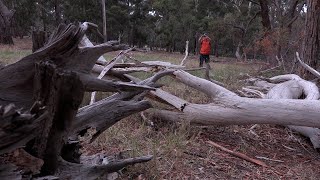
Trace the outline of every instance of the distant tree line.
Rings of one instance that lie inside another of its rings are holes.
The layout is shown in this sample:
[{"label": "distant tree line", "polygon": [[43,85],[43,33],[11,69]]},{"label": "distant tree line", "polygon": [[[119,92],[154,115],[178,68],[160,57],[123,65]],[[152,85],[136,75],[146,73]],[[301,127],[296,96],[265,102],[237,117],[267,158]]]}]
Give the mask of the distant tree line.
[{"label": "distant tree line", "polygon": [[[198,37],[205,32],[213,39],[212,45],[213,53],[217,56],[236,56],[239,60],[260,58],[275,63],[277,59],[293,59],[294,52],[301,50],[305,31],[305,22],[308,5],[307,0],[215,0],[105,0],[107,25],[107,40],[119,40],[132,46],[147,46],[153,49],[161,49],[171,52],[184,52],[185,42],[189,41],[189,50],[194,53],[198,53]],[[30,35],[33,30],[41,30],[49,32],[60,23],[80,22],[87,21],[97,24],[102,31],[102,0],[1,0],[10,9],[14,10],[11,31],[14,36]],[[101,41],[101,38],[93,37],[93,41]]]}]

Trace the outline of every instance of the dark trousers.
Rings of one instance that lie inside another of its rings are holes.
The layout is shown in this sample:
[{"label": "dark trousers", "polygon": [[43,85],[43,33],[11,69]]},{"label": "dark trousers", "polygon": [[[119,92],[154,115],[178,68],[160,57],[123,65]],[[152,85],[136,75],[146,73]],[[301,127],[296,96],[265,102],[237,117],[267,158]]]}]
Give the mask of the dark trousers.
[{"label": "dark trousers", "polygon": [[203,62],[207,63],[208,65],[210,60],[210,59],[209,55],[206,55],[200,54],[200,62],[199,67],[203,67]]}]

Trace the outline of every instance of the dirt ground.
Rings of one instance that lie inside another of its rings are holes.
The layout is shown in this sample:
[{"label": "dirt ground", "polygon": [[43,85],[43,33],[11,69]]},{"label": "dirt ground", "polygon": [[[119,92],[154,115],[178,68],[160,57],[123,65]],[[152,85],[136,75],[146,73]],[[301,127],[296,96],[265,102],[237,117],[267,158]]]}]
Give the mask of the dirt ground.
[{"label": "dirt ground", "polygon": [[[172,124],[158,119],[148,119],[156,124],[152,127],[147,125],[138,113],[121,121],[103,134],[92,144],[84,144],[83,152],[88,155],[96,153],[117,154],[121,152],[127,152],[129,156],[138,156],[150,154],[155,156],[150,162],[129,167],[120,171],[118,179],[291,179],[320,179],[320,153],[313,148],[309,140],[284,127],[273,125],[225,126],[195,127],[185,123],[180,124],[176,123]],[[261,62],[237,62],[231,58],[214,58],[216,62],[212,63],[214,77],[227,85],[229,89],[236,90],[241,84],[239,80],[242,73],[255,73],[266,64]],[[189,101],[203,103],[207,101],[206,96],[180,84],[165,80],[167,90]],[[162,60],[177,63],[183,58],[183,54],[176,53],[170,54],[162,52],[151,52],[146,54],[138,53],[133,53],[136,59],[149,60]],[[266,163],[268,167],[263,167],[234,156],[209,144],[208,141],[212,141],[226,148],[243,154]],[[12,47],[0,46],[0,56],[5,51],[16,52],[25,51],[30,53],[31,45],[30,39],[15,39],[16,45]],[[197,67],[197,56],[191,55],[187,66]],[[11,63],[21,56],[9,56]],[[112,57],[115,53],[109,53],[106,57]]]}]

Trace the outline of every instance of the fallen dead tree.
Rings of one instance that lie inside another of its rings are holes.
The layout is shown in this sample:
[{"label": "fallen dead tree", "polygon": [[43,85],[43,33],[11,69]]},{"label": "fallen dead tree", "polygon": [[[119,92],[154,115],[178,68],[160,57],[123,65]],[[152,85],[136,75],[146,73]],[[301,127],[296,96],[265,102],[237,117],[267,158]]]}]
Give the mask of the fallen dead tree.
[{"label": "fallen dead tree", "polygon": [[[299,101],[314,100],[319,101],[320,94],[317,86],[313,83],[302,79],[299,76],[291,74],[293,75],[287,75],[277,76],[269,79],[270,83],[266,83],[260,82],[264,80],[256,79],[256,85],[260,85],[257,87],[268,89],[267,93],[262,96],[262,98],[271,99],[295,99],[304,98]],[[292,130],[296,131],[309,138],[312,143],[314,148],[320,148],[320,130],[319,128],[300,126],[296,126],[288,125],[287,127]]]},{"label": "fallen dead tree", "polygon": [[157,97],[177,108],[180,112],[176,112],[164,110],[156,110],[154,114],[160,118],[172,121],[188,121],[193,124],[208,125],[234,125],[257,124],[268,124],[291,125],[314,127],[320,127],[319,114],[320,102],[316,100],[277,99],[257,99],[242,97],[218,85],[206,80],[194,76],[183,71],[177,71],[173,72],[174,77],[181,82],[206,94],[211,98],[211,104],[193,104],[171,94],[160,90],[155,91]]},{"label": "fallen dead tree", "polygon": [[[319,89],[313,82],[307,81],[294,74],[289,75],[284,75],[278,76],[268,79],[268,83],[264,80],[256,79],[254,80],[254,84],[258,87],[262,88],[268,92],[260,97],[262,98],[273,99],[292,99],[315,100],[319,100],[320,96]],[[301,134],[309,138],[314,148],[320,148],[320,130],[319,128],[300,126],[295,126],[289,125],[288,128]],[[320,78],[320,73],[315,70],[303,62],[300,58],[298,53],[296,53],[297,58],[301,65],[317,77]],[[262,91],[258,93],[263,94]]]},{"label": "fallen dead tree", "polygon": [[[123,45],[117,45],[113,42],[96,45],[83,45],[83,41],[86,40],[85,33],[92,24],[86,23],[79,26],[69,25],[61,25],[43,48],[15,63],[1,68],[0,73],[0,104],[5,108],[0,113],[3,122],[0,136],[0,154],[6,153],[25,145],[25,151],[35,157],[42,160],[40,176],[52,175],[64,179],[90,179],[105,178],[110,173],[132,164],[149,161],[153,156],[143,156],[117,160],[109,164],[97,164],[81,161],[80,155],[76,153],[79,148],[78,136],[86,133],[88,129],[95,127],[96,131],[92,137],[91,142],[103,132],[120,120],[134,113],[148,109],[152,107],[150,101],[144,100],[145,96],[174,106],[177,111],[155,110],[154,115],[163,119],[174,121],[187,121],[193,124],[208,125],[278,124],[283,125],[310,127],[320,127],[319,117],[320,113],[319,93],[316,87],[294,75],[271,78],[269,82],[258,82],[269,85],[269,95],[261,95],[266,99],[261,99],[241,97],[214,82],[194,76],[182,70],[183,66],[157,61],[140,62],[131,58],[126,53],[129,49]],[[208,95],[211,100],[210,104],[198,104],[190,103],[159,88],[155,81],[166,75],[170,75],[179,81]],[[90,92],[99,91],[116,93],[109,97],[80,108],[85,91]],[[13,118],[7,118],[11,103],[24,110],[28,116],[22,115],[24,119],[20,120],[21,113]],[[144,80],[128,75],[130,72],[145,71],[159,72],[151,77]],[[116,50],[124,50],[112,61],[108,62],[100,58],[102,54]],[[292,88],[287,88],[289,94],[294,89],[291,98],[284,99],[282,94],[283,90],[275,90],[280,87],[275,83],[283,82]],[[129,82],[124,82],[104,79],[105,75],[116,76]],[[15,128],[19,130],[19,134],[14,139],[2,132],[14,132]],[[131,59],[132,63],[115,63],[121,61],[119,57]],[[23,124],[23,132],[16,126],[11,126],[17,122]],[[301,91],[307,96],[304,100],[294,99],[301,97]],[[98,78],[90,73],[94,71],[102,75]],[[12,165],[0,168],[1,169],[15,169]],[[290,84],[293,80],[298,82]],[[12,177],[17,175],[12,172]]]},{"label": "fallen dead tree", "polygon": [[[54,175],[62,178],[79,179],[94,179],[104,177],[109,173],[130,165],[151,160],[152,156],[139,157],[120,160],[103,166],[72,163],[62,159],[72,153],[75,149],[68,147],[69,132],[74,132],[72,138],[91,127],[97,128],[99,134],[121,119],[134,113],[150,108],[151,104],[143,100],[144,91],[155,89],[149,86],[101,79],[91,75],[91,71],[97,60],[104,53],[128,48],[123,45],[116,45],[111,42],[89,47],[83,47],[80,43],[91,24],[85,23],[79,26],[71,25],[60,25],[56,31],[52,34],[45,46],[15,63],[4,67],[0,68],[0,105],[5,107],[1,116],[2,126],[0,139],[1,145],[1,154],[8,152],[26,145],[25,150],[32,156],[42,159],[41,176]],[[85,91],[122,92],[129,92],[99,101],[78,111]],[[18,109],[31,109],[30,113],[36,115],[20,115],[10,119],[11,111],[7,106],[13,102]],[[13,125],[17,123],[23,125],[22,129]],[[3,133],[13,132],[10,137]],[[38,104],[39,108],[33,108],[34,103]],[[16,129],[18,134],[13,134]]]}]

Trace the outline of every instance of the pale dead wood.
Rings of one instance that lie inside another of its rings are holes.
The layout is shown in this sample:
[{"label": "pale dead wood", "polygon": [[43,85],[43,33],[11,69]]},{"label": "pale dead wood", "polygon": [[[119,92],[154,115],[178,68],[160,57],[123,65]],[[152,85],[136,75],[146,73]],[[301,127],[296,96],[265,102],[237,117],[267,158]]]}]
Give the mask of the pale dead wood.
[{"label": "pale dead wood", "polygon": [[93,165],[80,164],[70,163],[61,159],[59,161],[59,168],[55,175],[63,179],[85,179],[89,180],[100,179],[106,179],[109,173],[115,172],[122,169],[123,168],[130,165],[134,165],[134,164],[147,162],[151,160],[153,156],[149,155],[150,156],[145,156],[121,160],[104,165],[97,165],[93,166]]},{"label": "pale dead wood", "polygon": [[284,161],[275,159],[273,159],[261,156],[256,156],[257,159],[261,159],[271,161],[282,163],[284,163]]},{"label": "pale dead wood", "polygon": [[238,157],[247,161],[255,164],[258,165],[265,167],[268,167],[268,165],[267,165],[263,162],[259,160],[251,158],[248,156],[242,153],[233,151],[226,148],[212,141],[207,141],[207,143],[213,146],[234,156]]},{"label": "pale dead wood", "polygon": [[247,98],[248,96],[253,97],[264,98],[265,94],[258,90],[249,88],[247,87],[243,87],[242,90],[246,93],[244,93],[246,96]]},{"label": "pale dead wood", "polygon": [[180,64],[180,66],[185,66],[187,57],[188,57],[189,49],[189,41],[186,41],[185,54],[185,55]]},{"label": "pale dead wood", "polygon": [[[122,93],[118,93],[97,102],[93,104],[80,108],[77,114],[76,119],[72,131],[72,136],[76,136],[83,131],[89,128],[94,128],[98,131],[93,135],[92,141],[97,137],[103,132],[110,127],[120,120],[132,114],[148,109],[153,106],[147,101],[142,99],[147,93],[146,89],[142,89],[139,91],[135,91]],[[138,85],[143,86],[147,85],[152,87],[156,81],[165,76],[172,74],[173,71],[166,71],[160,72],[151,77],[147,79],[142,81],[131,76],[127,75],[126,76],[134,81]]]},{"label": "pale dead wood", "polygon": [[[273,78],[276,82],[280,82],[285,81],[285,82],[277,84],[274,84],[272,88],[269,91],[264,98],[275,99],[298,99],[303,95],[305,96],[304,100],[318,100],[320,96],[318,87],[313,83],[305,80],[296,75],[288,75],[284,76],[278,76],[274,78]],[[309,138],[312,143],[314,148],[320,148],[320,131],[318,128],[299,126],[295,126],[289,125],[288,128],[301,134]]]},{"label": "pale dead wood", "polygon": [[181,65],[176,65],[169,62],[159,61],[142,61],[144,62],[140,62],[147,65],[155,66],[159,66],[165,68],[180,69],[182,69],[186,67]]},{"label": "pale dead wood", "polygon": [[109,92],[130,91],[149,90],[153,90],[154,88],[146,86],[123,82],[116,82],[108,80],[100,79],[93,77],[90,75],[84,74],[80,74],[80,79],[82,82],[86,90],[86,91],[90,92],[94,91]]},{"label": "pale dead wood", "polygon": [[[90,41],[86,35],[84,35],[83,38],[80,43],[81,47],[94,47],[93,43]],[[97,63],[104,63],[108,61],[102,56],[100,56],[97,61]]]},{"label": "pale dead wood", "polygon": [[[157,111],[154,113],[161,118],[173,121],[189,121],[193,124],[210,125],[233,125],[256,124],[263,124],[296,125],[314,127],[319,127],[320,125],[318,119],[320,115],[319,109],[320,105],[319,101],[315,100],[306,100],[282,99],[256,99],[240,97],[232,92],[209,81],[193,76],[192,75],[182,71],[175,71],[174,74],[179,81],[200,91],[203,92],[211,97],[213,103],[207,104],[197,104],[189,103],[183,108],[183,112]],[[181,105],[178,104],[177,109],[181,110]],[[179,102],[186,102],[179,98]]]},{"label": "pale dead wood", "polygon": [[[108,63],[106,65],[101,72],[98,77],[98,79],[102,79],[105,75],[118,61],[122,59],[124,53],[126,53],[132,50],[133,49],[129,49],[124,52],[122,50],[117,56]],[[95,101],[95,97],[96,93],[94,90],[91,95],[90,104],[93,104]]]},{"label": "pale dead wood", "polygon": [[302,61],[300,57],[298,52],[296,52],[296,56],[300,64],[311,73],[317,77],[318,78],[320,78],[320,73],[311,67],[307,64]]},{"label": "pale dead wood", "polygon": [[207,68],[203,67],[197,67],[199,68],[195,68],[183,69],[183,70],[187,72],[192,71],[204,70]]},{"label": "pale dead wood", "polygon": [[73,126],[72,134],[76,135],[82,131],[91,128],[95,128],[97,132],[93,135],[92,142],[96,138],[103,132],[110,127],[120,120],[130,115],[147,109],[151,107],[151,104],[147,101],[140,101],[132,100],[130,101],[122,100],[122,98],[109,98],[102,100],[90,105],[84,107],[80,109],[76,117],[76,120]]}]

